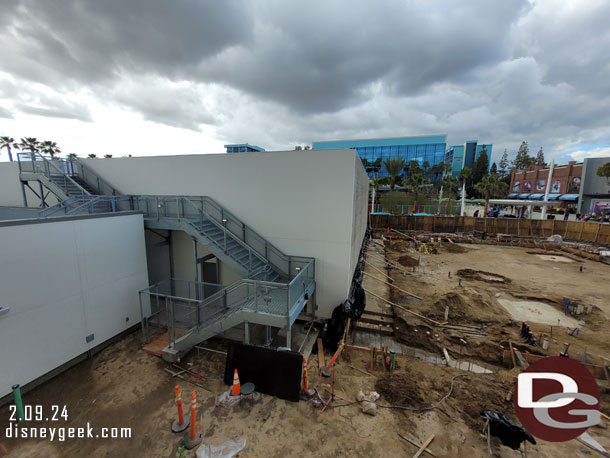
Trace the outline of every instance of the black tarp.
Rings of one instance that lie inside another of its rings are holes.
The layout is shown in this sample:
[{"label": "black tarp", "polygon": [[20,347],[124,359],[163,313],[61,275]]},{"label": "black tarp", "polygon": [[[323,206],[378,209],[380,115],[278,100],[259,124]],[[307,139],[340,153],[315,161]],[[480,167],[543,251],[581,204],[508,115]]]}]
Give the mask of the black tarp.
[{"label": "black tarp", "polygon": [[346,301],[335,308],[331,318],[328,323],[326,332],[323,339],[324,347],[329,349],[335,351],[344,333],[345,326],[348,318],[351,318],[352,322],[356,322],[362,315],[366,306],[366,297],[365,292],[361,285],[363,277],[364,261],[364,256],[366,249],[366,244],[370,237],[370,228],[367,228],[360,251],[359,257],[350,288],[348,297]]},{"label": "black tarp", "polygon": [[518,450],[522,442],[526,440],[536,445],[536,442],[532,435],[524,428],[522,426],[518,425],[501,413],[489,410],[481,411],[482,416],[490,420],[490,434],[497,437],[501,440],[502,444],[511,448],[514,450]]},{"label": "black tarp", "polygon": [[291,351],[278,351],[274,349],[239,343],[235,342],[230,345],[226,361],[224,379],[225,384],[232,385],[235,367],[237,370],[241,385],[248,382],[254,383],[256,391],[292,401],[299,401],[303,361],[303,357],[300,353]]}]

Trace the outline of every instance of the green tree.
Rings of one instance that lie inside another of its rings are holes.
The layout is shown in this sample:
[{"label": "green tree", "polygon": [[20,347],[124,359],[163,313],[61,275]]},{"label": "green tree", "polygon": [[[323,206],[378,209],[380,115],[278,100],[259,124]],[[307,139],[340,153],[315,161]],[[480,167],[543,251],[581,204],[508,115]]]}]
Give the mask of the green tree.
[{"label": "green tree", "polygon": [[382,162],[381,158],[377,158],[371,163],[369,163],[370,169],[370,171],[374,172],[375,176],[381,170]]},{"label": "green tree", "polygon": [[494,161],[490,169],[490,174],[496,175],[498,174],[498,170],[497,166],[495,162]]},{"label": "green tree", "polygon": [[104,158],[111,158],[114,156],[111,154],[106,154],[105,153]]},{"label": "green tree", "polygon": [[610,184],[610,162],[608,162],[598,168],[596,174],[601,177],[605,177],[608,183],[609,186]]},{"label": "green tree", "polygon": [[536,156],[535,161],[536,165],[544,167],[546,167],[547,164],[546,164],[542,147],[541,146]]},{"label": "green tree", "polygon": [[408,177],[407,184],[414,195],[414,207],[418,207],[417,206],[419,195],[419,191],[420,187],[424,185],[426,182],[425,176],[421,173],[417,173]]},{"label": "green tree", "polygon": [[91,154],[88,154],[88,158],[97,158],[97,155],[93,153],[89,153]]},{"label": "green tree", "polygon": [[492,197],[499,197],[506,192],[508,187],[505,182],[501,181],[497,175],[488,175],[482,179],[479,183],[475,184],[475,190],[479,193],[484,196],[485,200],[484,213],[485,218],[487,215],[489,200]]},{"label": "green tree", "polygon": [[509,168],[509,164],[507,150],[505,149],[499,162],[499,174],[502,178],[506,176],[508,173]]},{"label": "green tree", "polygon": [[404,192],[400,191],[391,191],[386,193],[381,196],[380,201],[384,209],[385,209],[394,215],[402,214],[402,207],[408,204],[408,200],[407,196]]},{"label": "green tree", "polygon": [[69,153],[66,157],[67,159],[72,160],[76,160],[78,158],[77,154],[73,153]]},{"label": "green tree", "polygon": [[53,160],[55,157],[55,155],[61,153],[61,149],[57,146],[56,142],[48,141],[44,141],[40,143],[40,150],[42,153],[49,154]]},{"label": "green tree", "polygon": [[419,162],[415,160],[411,160],[406,164],[405,171],[407,174],[407,176],[411,176],[411,175],[419,173],[423,173],[423,171],[419,165]]},{"label": "green tree", "polygon": [[18,144],[19,148],[23,151],[34,152],[38,152],[40,147],[40,143],[36,138],[32,137],[24,137],[20,139],[20,143]]},{"label": "green tree", "polygon": [[477,184],[482,178],[488,174],[489,166],[489,159],[487,155],[486,149],[482,148],[480,152],[479,156],[475,162],[472,169],[472,181]]},{"label": "green tree", "polygon": [[15,142],[14,138],[6,136],[1,136],[0,139],[0,151],[4,148],[6,148],[8,153],[10,163],[11,162],[13,162],[12,152],[10,151],[14,148],[15,149],[19,149],[19,145]]},{"label": "green tree", "polygon": [[451,176],[453,175],[449,175],[445,177],[445,178],[442,182],[443,187],[446,191],[456,195],[459,193],[459,188],[460,182],[458,178]]},{"label": "green tree", "polygon": [[513,162],[514,169],[519,170],[527,169],[530,166],[536,164],[536,159],[529,155],[529,147],[527,141],[523,141],[519,148],[516,156]]},{"label": "green tree", "polygon": [[393,192],[395,187],[397,177],[401,174],[403,169],[405,165],[404,159],[400,158],[396,159],[388,159],[384,162],[384,166],[390,177],[390,188]]}]

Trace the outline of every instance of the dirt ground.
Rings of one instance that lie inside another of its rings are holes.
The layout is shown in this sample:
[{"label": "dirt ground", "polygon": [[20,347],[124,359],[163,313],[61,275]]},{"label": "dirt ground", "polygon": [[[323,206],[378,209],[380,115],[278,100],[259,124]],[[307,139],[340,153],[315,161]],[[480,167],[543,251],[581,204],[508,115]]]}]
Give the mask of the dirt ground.
[{"label": "dirt ground", "polygon": [[[606,287],[610,266],[591,261],[559,262],[527,253],[527,249],[477,245],[440,244],[430,253],[421,253],[408,242],[376,242],[370,245],[363,287],[431,320],[444,321],[445,307],[449,307],[448,324],[459,326],[484,326],[486,337],[436,328],[428,322],[367,294],[367,310],[395,314],[396,340],[440,355],[444,347],[455,360],[468,360],[492,370],[494,374],[478,374],[423,361],[413,357],[397,355],[397,371],[367,371],[368,351],[351,347],[337,362],[335,391],[339,398],[324,413],[311,402],[292,403],[265,395],[253,405],[247,400],[231,408],[217,404],[217,396],[229,388],[223,384],[224,356],[213,352],[191,352],[180,365],[201,376],[188,378],[207,389],[173,377],[164,370],[169,364],[140,350],[140,333],[130,335],[23,396],[26,404],[41,404],[46,412],[54,405],[66,405],[69,419],[60,426],[132,427],[131,439],[66,439],[63,443],[46,439],[0,439],[0,457],[177,457],[181,436],[170,432],[170,424],[175,418],[174,385],[180,383],[185,402],[194,388],[198,395],[198,415],[203,414],[204,443],[218,445],[230,439],[246,438],[246,447],[239,457],[372,457],[413,456],[418,449],[400,436],[422,443],[432,434],[436,435],[429,448],[437,457],[488,457],[479,414],[482,409],[494,409],[514,419],[511,400],[507,400],[519,371],[501,356],[510,341],[522,350],[535,354],[557,355],[565,342],[571,342],[570,354],[579,361],[586,346],[590,362],[596,363],[610,354],[607,330],[610,317],[610,292]],[[529,322],[533,330],[548,335],[551,345],[548,351],[522,344],[518,335],[520,324],[500,304],[497,299],[536,300],[560,309],[563,296],[594,306],[576,338],[567,335],[566,327],[554,327],[552,338],[550,326]],[[588,455],[583,445],[574,440],[564,443],[539,442],[528,449],[528,456],[556,458]],[[360,390],[380,392],[376,417],[363,414],[359,403],[352,403]],[[330,380],[317,375],[317,355],[309,359],[310,384],[327,400]],[[610,450],[608,423],[603,419],[601,426],[590,428],[589,433]],[[520,454],[492,440],[494,456],[517,458]],[[7,405],[0,408],[0,431],[4,433],[10,413]],[[602,410],[610,415],[610,397],[602,383]],[[223,350],[222,340],[207,341],[207,346]],[[403,291],[388,287],[383,272]],[[462,269],[471,269],[474,273],[458,276]],[[385,258],[397,268],[385,269]],[[45,421],[36,426],[59,426]],[[186,451],[184,457],[195,457],[194,451]],[[404,292],[416,294],[421,301]]]}]

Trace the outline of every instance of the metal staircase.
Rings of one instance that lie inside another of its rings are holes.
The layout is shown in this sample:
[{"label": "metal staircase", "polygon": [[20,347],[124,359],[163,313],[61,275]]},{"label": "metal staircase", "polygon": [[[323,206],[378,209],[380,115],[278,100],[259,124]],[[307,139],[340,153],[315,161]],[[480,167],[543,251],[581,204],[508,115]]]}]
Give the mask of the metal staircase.
[{"label": "metal staircase", "polygon": [[140,292],[143,329],[147,337],[149,324],[155,323],[168,328],[169,344],[163,351],[164,358],[173,361],[179,359],[196,344],[241,323],[246,323],[246,340],[249,340],[249,323],[286,328],[289,347],[291,326],[315,291],[315,262],[313,258],[289,256],[285,254],[210,197],[123,195],[77,160],[49,159],[37,153],[20,153],[18,157],[22,182],[34,180],[54,193],[60,202],[39,212],[42,217],[128,211],[139,211],[143,213],[145,227],[152,229],[180,230],[185,232],[200,244],[205,246],[217,257],[240,273],[244,279],[226,287],[216,288],[216,293],[206,296],[204,284],[176,292],[171,279],[172,289],[164,290],[156,284]]}]

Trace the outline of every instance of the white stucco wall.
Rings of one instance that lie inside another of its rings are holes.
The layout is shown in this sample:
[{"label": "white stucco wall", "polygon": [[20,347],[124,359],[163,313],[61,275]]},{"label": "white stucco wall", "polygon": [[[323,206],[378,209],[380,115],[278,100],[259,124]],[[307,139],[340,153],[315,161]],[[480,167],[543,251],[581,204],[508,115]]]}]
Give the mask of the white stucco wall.
[{"label": "white stucco wall", "polygon": [[84,159],[85,163],[123,194],[175,195],[210,196],[236,215],[287,254],[316,257],[316,268],[318,314],[322,317],[330,317],[332,309],[346,299],[366,223],[366,197],[368,182],[353,150],[342,149],[208,155],[163,156],[107,159]]},{"label": "white stucco wall", "polygon": [[354,203],[352,221],[351,250],[350,259],[350,273],[349,281],[351,281],[351,276],[355,270],[363,240],[368,223],[368,205],[369,179],[359,158],[355,156],[354,190]]},{"label": "white stucco wall", "polygon": [[[0,222],[0,306],[11,307],[7,314],[0,316],[0,397],[9,393],[12,385],[18,383],[23,385],[41,376],[139,322],[140,318],[138,291],[148,285],[142,214],[132,214],[123,216],[104,217],[8,226]],[[85,337],[94,333],[94,340],[87,343]]]}]

